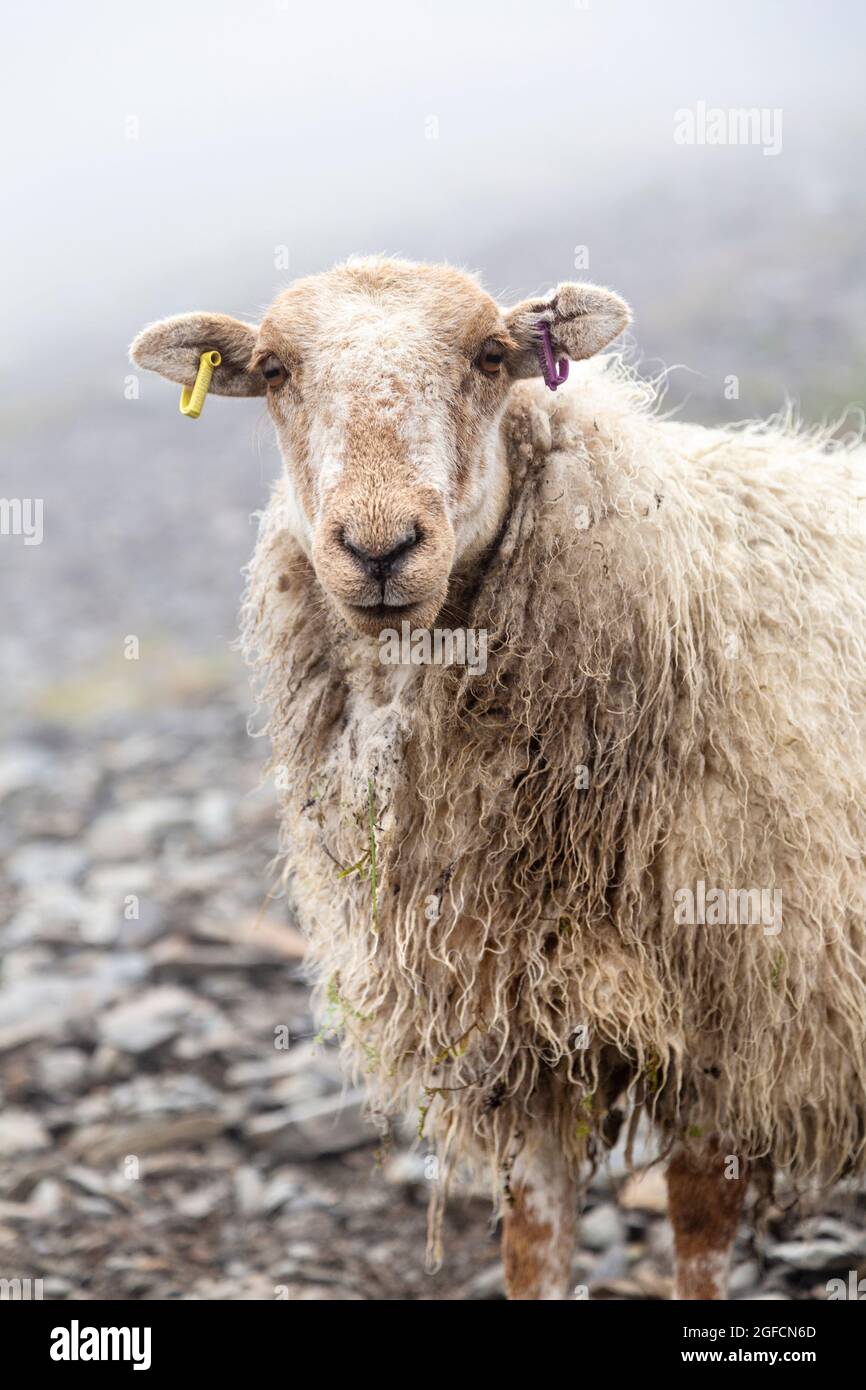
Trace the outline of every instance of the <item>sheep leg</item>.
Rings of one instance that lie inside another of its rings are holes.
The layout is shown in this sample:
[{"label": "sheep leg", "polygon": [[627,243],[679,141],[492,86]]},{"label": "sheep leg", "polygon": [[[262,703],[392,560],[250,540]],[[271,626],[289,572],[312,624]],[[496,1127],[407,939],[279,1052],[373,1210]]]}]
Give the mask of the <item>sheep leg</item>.
[{"label": "sheep leg", "polygon": [[716,1142],[699,1149],[680,1147],[675,1151],[667,1171],[669,1213],[674,1235],[675,1261],[674,1300],[724,1300],[727,1296],[727,1283],[733,1246],[748,1184],[748,1168],[743,1162],[736,1164],[738,1176],[728,1176],[732,1158],[723,1154]]},{"label": "sheep leg", "polygon": [[509,1300],[565,1300],[568,1296],[575,1237],[576,1195],[574,1180],[559,1149],[550,1140],[539,1140],[534,1147],[526,1146],[516,1160],[506,1185],[501,1245],[507,1296]]}]

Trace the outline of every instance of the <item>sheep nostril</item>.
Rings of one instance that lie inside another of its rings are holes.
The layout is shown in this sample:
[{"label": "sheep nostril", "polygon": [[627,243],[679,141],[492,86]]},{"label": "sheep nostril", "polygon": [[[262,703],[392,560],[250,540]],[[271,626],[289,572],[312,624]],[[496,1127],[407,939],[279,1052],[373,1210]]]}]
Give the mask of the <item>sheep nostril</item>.
[{"label": "sheep nostril", "polygon": [[341,536],[342,545],[361,565],[369,577],[382,581],[388,577],[402,560],[416,547],[421,538],[418,527],[412,524],[399,537],[385,549],[371,550],[349,539],[344,530]]}]

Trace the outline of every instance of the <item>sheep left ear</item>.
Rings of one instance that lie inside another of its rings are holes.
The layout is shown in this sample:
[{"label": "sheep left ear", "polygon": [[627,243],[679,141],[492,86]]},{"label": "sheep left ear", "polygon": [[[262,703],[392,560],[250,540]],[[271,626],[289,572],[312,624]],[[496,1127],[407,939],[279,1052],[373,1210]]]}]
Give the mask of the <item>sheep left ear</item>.
[{"label": "sheep left ear", "polygon": [[566,356],[573,360],[585,359],[599,352],[621,333],[631,320],[630,308],[619,296],[604,287],[578,283],[563,283],[543,298],[525,300],[506,313],[507,329],[517,345],[517,351],[511,364],[512,374],[518,377],[528,377],[542,374],[538,350],[540,324],[546,323],[549,327],[553,352],[556,357]]},{"label": "sheep left ear", "polygon": [[257,396],[266,394],[267,384],[260,374],[250,370],[250,363],[256,346],[258,331],[256,327],[224,314],[188,313],[161,320],[145,328],[131,344],[130,357],[136,365],[156,372],[174,382],[189,388],[195,383],[202,352],[218,350],[222,361],[214,370],[210,388],[212,394],[228,396]]}]

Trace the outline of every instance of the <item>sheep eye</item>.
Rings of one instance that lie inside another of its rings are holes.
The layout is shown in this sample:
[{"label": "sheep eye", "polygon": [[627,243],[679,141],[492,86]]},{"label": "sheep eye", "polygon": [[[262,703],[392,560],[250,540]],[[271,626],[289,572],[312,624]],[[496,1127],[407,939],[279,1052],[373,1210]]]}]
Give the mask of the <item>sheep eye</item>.
[{"label": "sheep eye", "polygon": [[261,363],[261,372],[270,387],[280,386],[287,378],[288,373],[283,365],[275,355],[270,354]]},{"label": "sheep eye", "polygon": [[504,354],[500,347],[490,345],[483,349],[477,361],[479,368],[487,375],[494,376],[499,373],[504,359]]}]

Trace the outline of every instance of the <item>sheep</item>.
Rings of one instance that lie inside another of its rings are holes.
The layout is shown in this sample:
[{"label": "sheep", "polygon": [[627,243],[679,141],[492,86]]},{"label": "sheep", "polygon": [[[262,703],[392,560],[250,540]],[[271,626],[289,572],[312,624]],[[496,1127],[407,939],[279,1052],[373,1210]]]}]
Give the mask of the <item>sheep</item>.
[{"label": "sheep", "polygon": [[[317,1006],[381,1111],[409,1113],[436,1154],[430,1229],[431,1258],[440,1257],[442,1206],[456,1165],[486,1171],[501,1218],[506,1292],[511,1299],[568,1298],[578,1191],[626,1121],[629,1139],[643,1121],[667,1170],[677,1299],[722,1298],[747,1186],[780,1171],[797,1184],[828,1185],[866,1170],[866,541],[857,514],[866,492],[864,448],[779,421],[710,429],[661,417],[657,390],[606,349],[629,322],[628,306],[609,289],[570,283],[504,311],[468,273],[376,257],[354,260],[285,289],[258,326],[216,315],[184,315],[149,326],[132,345],[133,360],[189,387],[202,351],[221,352],[212,387],[220,395],[265,395],[286,466],[263,515],[242,609],[242,637],[271,742],[285,876],[308,937]],[[485,635],[485,661],[433,660],[427,638],[443,631]],[[542,367],[546,340],[561,368]]]}]

